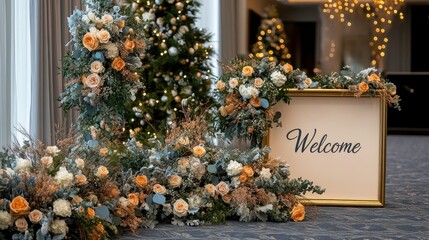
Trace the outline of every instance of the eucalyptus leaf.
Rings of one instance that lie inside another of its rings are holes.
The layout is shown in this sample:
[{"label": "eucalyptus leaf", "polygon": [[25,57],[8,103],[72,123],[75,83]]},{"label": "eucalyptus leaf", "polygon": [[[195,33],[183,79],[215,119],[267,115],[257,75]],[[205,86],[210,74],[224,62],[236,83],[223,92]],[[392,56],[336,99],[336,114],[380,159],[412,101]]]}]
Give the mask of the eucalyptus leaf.
[{"label": "eucalyptus leaf", "polygon": [[217,168],[215,164],[211,164],[207,166],[207,171],[214,174],[217,172]]},{"label": "eucalyptus leaf", "polygon": [[166,200],[165,196],[164,196],[160,194],[155,194],[153,198],[153,202],[160,205],[164,204]]},{"label": "eucalyptus leaf", "polygon": [[111,223],[112,221],[110,217],[110,213],[108,208],[104,205],[97,207],[95,207],[95,212],[96,216],[97,216],[101,219],[102,219]]}]

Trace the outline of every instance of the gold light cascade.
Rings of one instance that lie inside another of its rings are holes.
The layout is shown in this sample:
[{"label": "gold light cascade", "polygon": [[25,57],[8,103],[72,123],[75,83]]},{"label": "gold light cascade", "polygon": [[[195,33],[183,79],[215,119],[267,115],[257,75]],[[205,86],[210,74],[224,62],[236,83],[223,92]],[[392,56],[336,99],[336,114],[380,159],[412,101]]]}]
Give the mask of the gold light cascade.
[{"label": "gold light cascade", "polygon": [[398,15],[400,20],[404,20],[404,16],[401,10],[405,3],[405,0],[374,0],[370,1],[356,0],[328,0],[328,2],[323,5],[323,12],[329,14],[329,18],[333,20],[337,19],[341,22],[346,24],[346,26],[351,27],[352,25],[351,18],[351,14],[353,14],[359,10],[362,10],[365,15],[371,22],[371,39],[369,44],[371,48],[371,65],[379,68],[382,63],[382,58],[384,58],[386,54],[386,47],[389,40],[387,36],[387,33],[391,26],[395,16]]}]

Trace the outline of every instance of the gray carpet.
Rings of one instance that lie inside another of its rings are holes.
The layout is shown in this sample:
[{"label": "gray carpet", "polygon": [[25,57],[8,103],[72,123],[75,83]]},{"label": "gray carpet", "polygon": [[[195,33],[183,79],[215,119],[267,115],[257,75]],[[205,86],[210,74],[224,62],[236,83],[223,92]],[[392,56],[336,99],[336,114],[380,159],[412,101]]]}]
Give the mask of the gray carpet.
[{"label": "gray carpet", "polygon": [[423,136],[387,135],[386,162],[386,184],[385,207],[381,208],[363,207],[343,207],[321,206],[312,207],[307,214],[305,221],[297,223],[293,222],[279,223],[265,222],[249,223],[230,221],[223,225],[191,227],[180,227],[167,224],[158,225],[155,229],[142,229],[137,236],[132,234],[122,235],[119,239],[123,240],[140,239],[195,239],[244,240],[265,239],[269,240],[286,239],[419,239],[429,239],[429,136]]}]

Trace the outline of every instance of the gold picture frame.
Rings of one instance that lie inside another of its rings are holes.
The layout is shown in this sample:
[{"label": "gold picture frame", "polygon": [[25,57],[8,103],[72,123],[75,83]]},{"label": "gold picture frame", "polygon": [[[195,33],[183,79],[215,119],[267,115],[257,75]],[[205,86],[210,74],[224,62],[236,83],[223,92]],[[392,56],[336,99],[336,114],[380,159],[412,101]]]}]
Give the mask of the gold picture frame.
[{"label": "gold picture frame", "polygon": [[303,198],[304,203],[318,205],[345,206],[368,206],[383,207],[385,203],[386,140],[387,110],[387,103],[381,91],[372,96],[365,94],[355,97],[355,93],[341,89],[309,89],[301,90],[293,89],[287,91],[291,99],[290,103],[278,103],[273,108],[281,113],[282,126],[270,128],[268,136],[263,141],[271,147],[270,157],[280,157],[290,165],[291,178],[301,177],[311,181],[327,190],[322,195],[307,193]]}]

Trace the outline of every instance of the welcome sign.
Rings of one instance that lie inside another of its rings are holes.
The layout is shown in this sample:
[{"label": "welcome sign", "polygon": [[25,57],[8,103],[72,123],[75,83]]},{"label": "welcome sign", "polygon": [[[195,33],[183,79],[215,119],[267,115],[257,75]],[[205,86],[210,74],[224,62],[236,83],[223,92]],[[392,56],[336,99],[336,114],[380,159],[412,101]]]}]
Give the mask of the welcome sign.
[{"label": "welcome sign", "polygon": [[307,194],[303,199],[318,205],[380,206],[384,206],[385,172],[386,120],[386,101],[380,93],[373,97],[365,95],[356,98],[353,93],[346,90],[330,89],[307,89],[303,90],[290,90],[291,104],[279,103],[274,106],[274,110],[282,112],[281,119],[282,127],[275,127],[271,129],[267,138],[268,144],[272,149],[270,157],[282,157],[290,166],[291,178],[303,177],[326,189],[325,194]]}]

